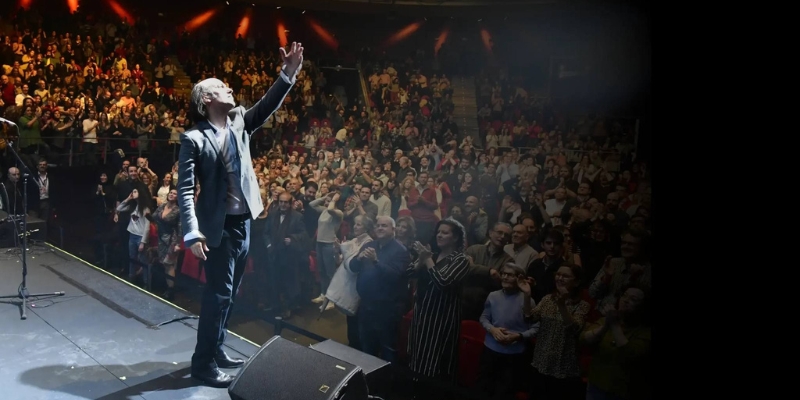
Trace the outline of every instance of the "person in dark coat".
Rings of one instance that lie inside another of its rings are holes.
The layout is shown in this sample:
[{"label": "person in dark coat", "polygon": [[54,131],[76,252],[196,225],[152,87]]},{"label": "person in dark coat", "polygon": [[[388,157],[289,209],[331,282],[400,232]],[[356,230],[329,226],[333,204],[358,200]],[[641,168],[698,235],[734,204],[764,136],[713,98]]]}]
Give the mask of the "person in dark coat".
[{"label": "person in dark coat", "polygon": [[302,265],[301,260],[308,255],[309,247],[309,239],[305,229],[303,215],[292,209],[293,199],[292,195],[287,192],[282,192],[278,198],[278,209],[269,213],[265,226],[263,237],[266,242],[268,257],[267,269],[268,279],[269,301],[274,310],[286,319],[291,317],[291,311],[299,305],[300,286],[298,273]]},{"label": "person in dark coat", "polygon": [[410,261],[408,250],[395,238],[394,231],[397,223],[390,217],[382,216],[377,219],[375,230],[375,240],[363,245],[358,254],[350,263],[351,269],[357,273],[357,289],[360,299],[358,312],[359,338],[361,342],[361,350],[390,362],[396,362],[397,329],[402,319],[407,290],[407,279],[405,271]]}]

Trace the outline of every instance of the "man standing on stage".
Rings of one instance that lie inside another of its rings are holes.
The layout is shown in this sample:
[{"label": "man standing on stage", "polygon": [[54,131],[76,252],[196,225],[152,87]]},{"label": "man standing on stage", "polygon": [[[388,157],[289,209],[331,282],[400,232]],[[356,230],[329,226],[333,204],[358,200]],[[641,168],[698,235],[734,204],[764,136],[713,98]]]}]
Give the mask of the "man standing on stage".
[{"label": "man standing on stage", "polygon": [[[279,49],[284,66],[280,76],[262,99],[251,108],[236,107],[231,89],[217,79],[207,79],[196,84],[191,92],[191,103],[197,124],[182,135],[179,162],[179,202],[185,243],[196,257],[205,260],[206,286],[204,290],[198,327],[197,345],[192,360],[191,376],[215,387],[228,387],[234,378],[218,369],[240,367],[245,361],[231,358],[222,349],[233,305],[245,267],[250,241],[250,221],[261,213],[263,209],[257,181],[252,167],[249,144],[252,135],[279,107],[295,81],[303,61],[303,46],[298,43],[292,43],[290,50]],[[195,182],[199,183],[201,189],[195,205]]]}]

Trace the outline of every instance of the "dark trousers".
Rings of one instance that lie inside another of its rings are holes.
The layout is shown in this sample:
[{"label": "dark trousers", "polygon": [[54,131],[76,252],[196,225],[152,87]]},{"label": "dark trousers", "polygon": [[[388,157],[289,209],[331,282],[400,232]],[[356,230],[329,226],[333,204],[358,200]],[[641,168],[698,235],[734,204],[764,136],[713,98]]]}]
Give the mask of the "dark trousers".
[{"label": "dark trousers", "polygon": [[229,320],[233,309],[235,296],[238,290],[245,268],[249,248],[250,230],[250,214],[226,216],[221,243],[216,247],[210,247],[204,264],[206,283],[203,295],[198,326],[197,343],[192,360],[192,370],[201,370],[217,367],[215,357],[221,350],[226,337]]},{"label": "dark trousers", "polygon": [[396,360],[396,348],[398,340],[398,328],[401,317],[396,310],[396,306],[389,305],[375,304],[370,308],[364,308],[362,298],[362,308],[359,309],[358,318],[358,327],[359,337],[362,352],[378,357],[386,361],[394,363]]},{"label": "dark trousers", "polygon": [[39,201],[39,218],[45,221],[46,224],[49,228],[49,224],[51,217],[51,207],[49,198],[45,199]]},{"label": "dark trousers", "polygon": [[316,242],[316,250],[317,268],[319,272],[321,284],[321,294],[324,295],[337,269],[335,261],[335,249],[333,243],[328,243]]},{"label": "dark trousers", "polygon": [[521,386],[520,383],[524,381],[528,371],[526,367],[526,353],[512,354],[507,354],[499,353],[488,348],[484,347],[480,360],[479,367],[478,387],[482,390],[487,397],[496,400],[516,399],[515,394]]},{"label": "dark trousers", "polygon": [[359,329],[358,316],[346,316],[347,327],[347,331],[348,345],[353,348],[358,350],[362,350],[362,347],[359,334]]},{"label": "dark trousers", "polygon": [[586,390],[581,379],[577,377],[567,378],[557,378],[545,375],[535,371],[529,398],[531,400],[583,400],[586,396]]},{"label": "dark trousers", "polygon": [[[300,290],[298,278],[297,255],[286,249],[274,250],[267,265],[268,276],[267,293],[270,306],[272,306],[277,313],[286,310],[292,311],[299,303],[299,298]],[[284,247],[282,243],[272,247]]]}]

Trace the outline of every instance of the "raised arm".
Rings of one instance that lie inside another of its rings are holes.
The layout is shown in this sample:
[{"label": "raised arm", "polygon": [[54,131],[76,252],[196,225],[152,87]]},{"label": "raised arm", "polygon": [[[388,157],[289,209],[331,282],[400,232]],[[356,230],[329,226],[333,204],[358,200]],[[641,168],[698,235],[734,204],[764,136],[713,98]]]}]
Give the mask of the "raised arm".
[{"label": "raised arm", "polygon": [[130,197],[129,198],[123,201],[117,205],[116,211],[119,212],[126,212],[132,209],[132,208],[129,201]]},{"label": "raised arm", "polygon": [[283,69],[280,73],[280,79],[276,80],[264,96],[249,109],[244,114],[245,129],[251,133],[259,127],[280,107],[289,91],[296,81],[297,74],[302,67],[303,57],[303,48],[301,44],[293,42],[288,53],[281,47],[279,51],[284,65]]},{"label": "raised arm", "polygon": [[464,254],[460,254],[441,269],[431,268],[426,269],[432,278],[432,282],[441,288],[446,288],[457,284],[468,274],[469,262]]},{"label": "raised arm", "polygon": [[324,200],[325,202],[326,197],[321,197],[319,198],[314,200],[309,203],[310,206],[315,210],[321,213],[325,211],[327,209],[324,205]]}]

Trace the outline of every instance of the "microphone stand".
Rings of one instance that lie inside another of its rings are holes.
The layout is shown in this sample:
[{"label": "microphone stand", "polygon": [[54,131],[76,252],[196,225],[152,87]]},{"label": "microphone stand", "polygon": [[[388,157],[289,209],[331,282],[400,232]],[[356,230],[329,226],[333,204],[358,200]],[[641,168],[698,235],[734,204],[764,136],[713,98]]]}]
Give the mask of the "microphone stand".
[{"label": "microphone stand", "polygon": [[[23,208],[22,223],[23,229],[21,258],[22,256],[22,281],[18,288],[18,293],[14,295],[10,295],[0,296],[0,299],[11,299],[18,298],[22,300],[21,309],[21,320],[27,320],[27,304],[29,298],[65,296],[65,291],[36,294],[30,294],[27,287],[27,246],[28,242],[27,225],[27,202],[28,198],[27,187],[28,178],[31,176],[31,172],[14,149],[14,143],[9,142],[7,148],[12,152],[18,163],[23,181]],[[0,122],[7,122],[15,126],[17,126],[6,119]],[[11,204],[9,204],[9,211],[11,211]]]}]

